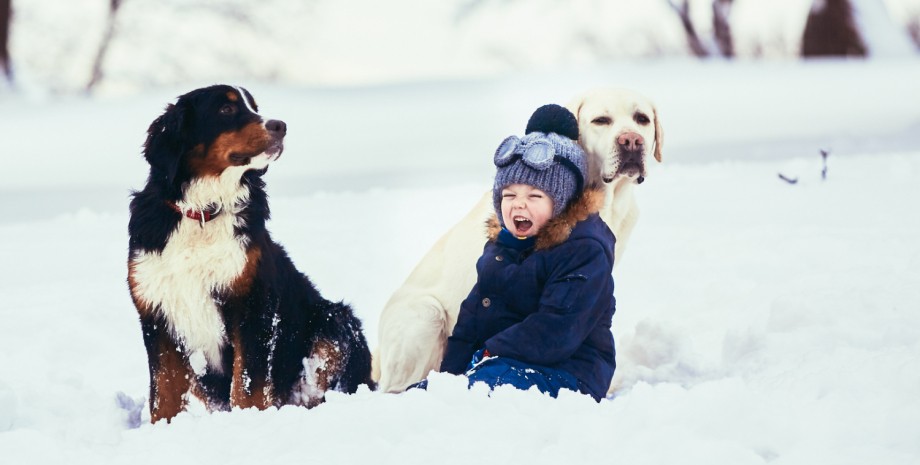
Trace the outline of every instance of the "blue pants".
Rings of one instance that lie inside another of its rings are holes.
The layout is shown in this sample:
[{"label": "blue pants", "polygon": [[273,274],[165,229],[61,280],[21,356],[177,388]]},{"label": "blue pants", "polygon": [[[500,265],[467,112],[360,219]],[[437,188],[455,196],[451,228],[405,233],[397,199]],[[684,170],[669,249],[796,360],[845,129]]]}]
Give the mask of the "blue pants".
[{"label": "blue pants", "polygon": [[[475,363],[471,362],[471,366],[466,373],[470,386],[478,382],[482,382],[493,388],[502,385],[511,385],[522,390],[527,390],[534,386],[541,392],[548,394],[552,397],[556,398],[560,389],[567,389],[577,392],[581,392],[578,381],[574,376],[565,371],[537,365],[531,364],[507,357],[492,357]],[[475,362],[479,353],[473,358]]]},{"label": "blue pants", "polygon": [[[523,391],[535,386],[540,392],[548,394],[553,398],[557,397],[559,390],[564,388],[577,392],[585,393],[580,389],[577,378],[565,371],[528,363],[506,357],[492,357],[482,360],[482,349],[474,354],[468,366],[465,374],[468,378],[470,386],[478,382],[484,382],[493,389],[497,386],[504,385],[511,385]],[[426,379],[409,387],[408,389],[418,388],[427,389],[428,380]]]}]

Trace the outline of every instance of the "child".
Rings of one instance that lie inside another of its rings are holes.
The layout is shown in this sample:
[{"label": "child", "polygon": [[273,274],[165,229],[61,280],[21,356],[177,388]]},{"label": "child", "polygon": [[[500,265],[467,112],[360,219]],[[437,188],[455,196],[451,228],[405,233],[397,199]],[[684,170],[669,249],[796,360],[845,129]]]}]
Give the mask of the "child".
[{"label": "child", "polygon": [[481,381],[492,387],[508,384],[524,390],[534,386],[555,398],[561,388],[588,394],[598,401],[606,395],[615,367],[615,354],[610,322],[615,311],[614,286],[612,275],[615,237],[597,213],[605,198],[599,186],[585,186],[587,157],[577,143],[578,129],[575,117],[563,107],[548,104],[532,114],[523,138],[509,137],[497,149],[494,160],[497,169],[493,190],[493,200],[497,216],[487,224],[489,239],[477,264],[478,281],[461,306],[457,323],[449,339],[440,371],[467,375],[471,384]]}]

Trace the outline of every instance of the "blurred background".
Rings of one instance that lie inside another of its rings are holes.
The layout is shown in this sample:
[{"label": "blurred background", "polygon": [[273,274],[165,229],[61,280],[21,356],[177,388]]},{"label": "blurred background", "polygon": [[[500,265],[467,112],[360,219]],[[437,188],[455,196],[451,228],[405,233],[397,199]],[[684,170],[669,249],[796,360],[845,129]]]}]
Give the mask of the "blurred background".
[{"label": "blurred background", "polygon": [[665,163],[708,163],[728,160],[818,158],[822,150],[837,155],[915,151],[920,144],[920,0],[123,0],[0,0],[0,136],[6,153],[17,154],[17,173],[0,180],[0,208],[27,216],[96,198],[96,207],[124,212],[126,191],[143,185],[148,169],[140,153],[148,125],[175,97],[195,88],[220,83],[246,86],[255,96],[263,116],[288,122],[285,157],[270,173],[273,193],[298,195],[333,189],[488,184],[494,172],[488,157],[506,135],[521,132],[532,110],[545,103],[566,104],[579,93],[595,87],[626,87],[652,98],[665,127]]},{"label": "blurred background", "polygon": [[352,87],[504,76],[518,72],[571,71],[616,63],[682,59],[712,61],[791,61],[811,57],[847,57],[853,59],[917,59],[920,48],[920,0],[389,0],[0,0],[0,63],[4,77],[4,91],[42,97],[87,92],[99,95],[125,95],[160,86],[182,86],[191,83],[243,80],[318,87]]}]

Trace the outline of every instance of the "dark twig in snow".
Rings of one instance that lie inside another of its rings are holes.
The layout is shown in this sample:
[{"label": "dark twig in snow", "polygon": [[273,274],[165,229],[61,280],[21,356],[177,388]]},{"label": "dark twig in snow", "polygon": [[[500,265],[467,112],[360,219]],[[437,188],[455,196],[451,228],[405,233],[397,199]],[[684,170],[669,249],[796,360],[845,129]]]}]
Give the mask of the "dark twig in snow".
[{"label": "dark twig in snow", "polygon": [[798,178],[791,178],[787,177],[781,173],[778,173],[778,177],[782,180],[790,184],[795,184],[798,182]]},{"label": "dark twig in snow", "polygon": [[827,172],[827,158],[829,154],[829,151],[822,149],[820,151],[822,158],[822,169],[821,173],[822,181],[826,180]]}]

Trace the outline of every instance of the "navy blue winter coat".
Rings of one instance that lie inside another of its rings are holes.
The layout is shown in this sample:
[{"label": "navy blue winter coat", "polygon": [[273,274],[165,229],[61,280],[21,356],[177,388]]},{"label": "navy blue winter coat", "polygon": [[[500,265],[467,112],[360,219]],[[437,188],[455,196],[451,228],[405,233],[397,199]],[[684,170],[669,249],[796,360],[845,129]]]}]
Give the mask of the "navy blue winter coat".
[{"label": "navy blue winter coat", "polygon": [[615,237],[596,212],[603,200],[603,192],[589,190],[563,213],[549,221],[538,234],[535,247],[523,251],[504,245],[498,236],[501,228],[495,218],[489,224],[489,239],[477,264],[478,281],[461,306],[457,323],[449,339],[440,370],[460,375],[464,372],[473,354],[480,348],[486,348],[492,356],[507,357],[568,372],[578,379],[582,390],[597,399],[605,398],[615,367],[615,353],[611,327],[615,306],[612,272]]}]

